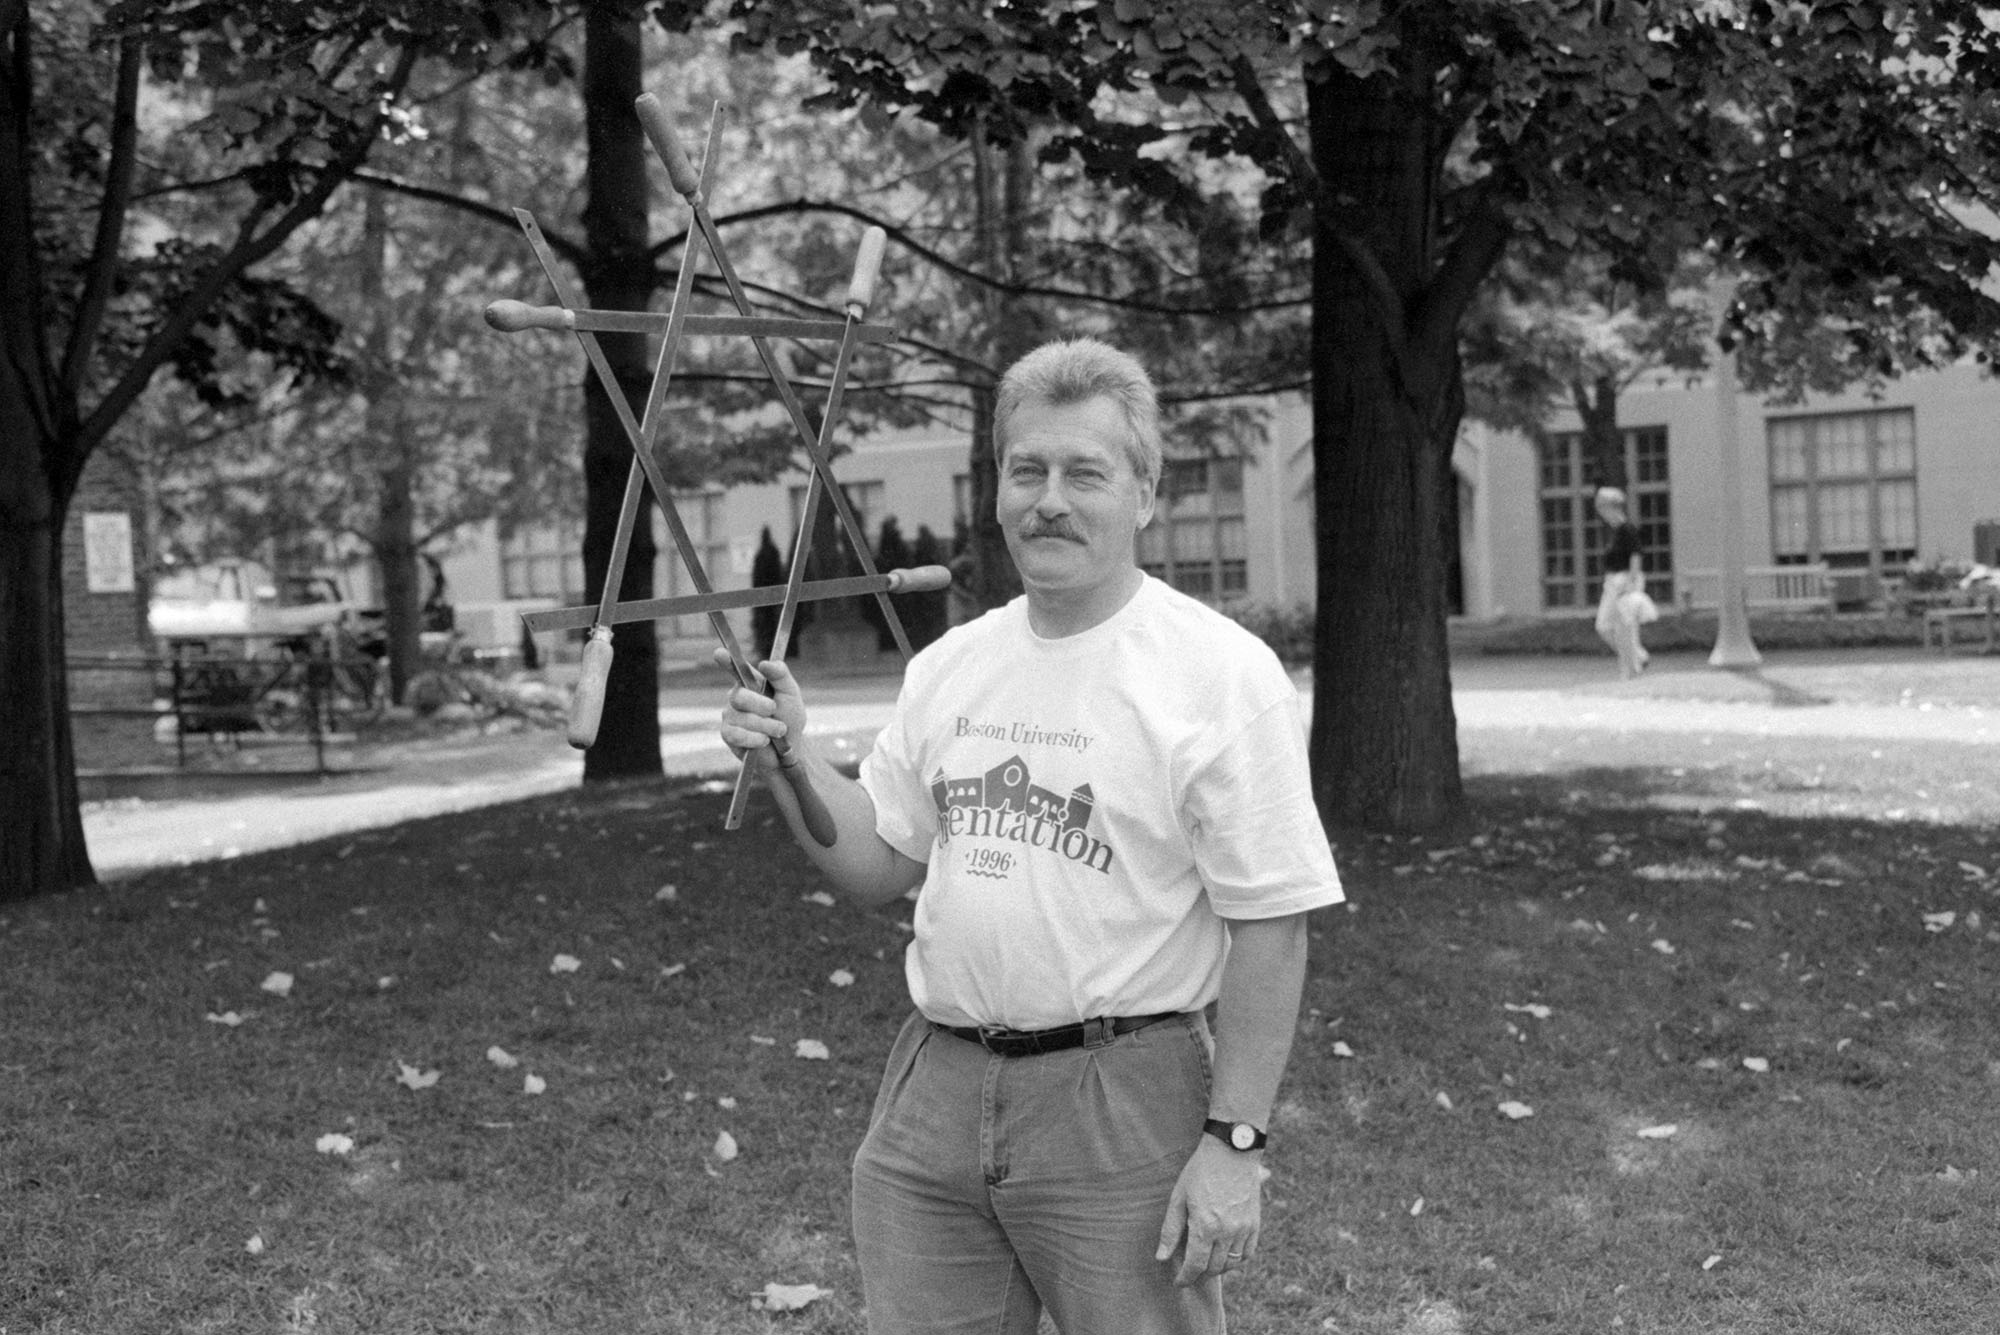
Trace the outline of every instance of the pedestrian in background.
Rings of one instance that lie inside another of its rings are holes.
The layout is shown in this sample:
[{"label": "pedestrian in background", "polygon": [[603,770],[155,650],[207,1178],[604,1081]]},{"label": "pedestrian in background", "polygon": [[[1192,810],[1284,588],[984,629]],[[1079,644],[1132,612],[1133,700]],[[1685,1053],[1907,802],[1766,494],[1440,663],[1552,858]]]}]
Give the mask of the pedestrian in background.
[{"label": "pedestrian in background", "polygon": [[1639,532],[1628,516],[1626,495],[1621,489],[1605,486],[1595,492],[1595,509],[1608,534],[1601,558],[1602,591],[1595,623],[1596,632],[1616,653],[1622,680],[1633,678],[1645,669],[1650,656],[1641,643],[1640,625],[1659,619],[1658,608],[1647,593]]}]

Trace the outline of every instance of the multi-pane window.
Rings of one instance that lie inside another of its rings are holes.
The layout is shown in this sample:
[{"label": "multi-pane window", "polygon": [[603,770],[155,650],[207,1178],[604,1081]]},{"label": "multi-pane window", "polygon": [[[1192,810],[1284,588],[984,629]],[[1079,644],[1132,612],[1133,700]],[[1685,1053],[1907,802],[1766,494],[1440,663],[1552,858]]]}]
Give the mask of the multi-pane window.
[{"label": "multi-pane window", "polygon": [[503,596],[510,599],[553,599],[565,605],[582,601],[584,586],[581,527],[574,523],[563,523],[551,526],[537,525],[503,529],[501,536],[501,571]]},{"label": "multi-pane window", "polygon": [[[1543,437],[1539,446],[1539,523],[1541,532],[1543,601],[1546,609],[1594,607],[1602,583],[1601,554],[1609,537],[1592,504],[1597,484],[1586,473],[1583,436],[1578,432],[1556,432]],[[1673,585],[1671,508],[1666,428],[1657,426],[1625,429],[1622,433],[1629,517],[1638,530],[1649,592],[1658,600],[1670,599]]]},{"label": "multi-pane window", "polygon": [[1865,568],[1879,574],[1907,565],[1917,553],[1915,428],[1913,410],[1903,408],[1773,419],[1766,426],[1769,451],[1773,558],[1780,564],[1823,562],[1835,567]]},{"label": "multi-pane window", "polygon": [[1190,458],[1166,460],[1156,495],[1155,511],[1151,523],[1138,534],[1138,556],[1142,568],[1182,591],[1214,603],[1245,594],[1248,588],[1244,495],[1244,467],[1241,458]]},{"label": "multi-pane window", "polygon": [[[870,545],[870,556],[874,555],[874,544],[879,541],[879,528],[886,502],[885,483],[878,481],[842,483],[841,487],[856,520]],[[848,550],[850,546],[845,530],[830,499],[822,495],[820,506],[820,523],[832,522],[841,537],[841,550]],[[803,513],[807,487],[802,485],[790,488],[789,496],[792,527],[796,534]]]},{"label": "multi-pane window", "polygon": [[[720,489],[676,491],[672,501],[712,586],[728,572],[730,537],[725,527],[726,493]],[[699,592],[662,518],[655,523],[658,558],[656,588],[662,597],[684,596]],[[667,619],[660,627],[660,634],[678,636],[705,633],[708,624],[706,616],[682,616]]]}]

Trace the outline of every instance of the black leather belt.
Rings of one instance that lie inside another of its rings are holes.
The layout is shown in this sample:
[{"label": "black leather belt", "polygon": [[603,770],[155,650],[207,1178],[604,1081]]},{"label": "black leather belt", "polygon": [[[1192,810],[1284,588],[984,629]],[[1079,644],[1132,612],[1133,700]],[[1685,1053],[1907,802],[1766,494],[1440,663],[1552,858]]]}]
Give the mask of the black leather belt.
[{"label": "black leather belt", "polygon": [[932,1021],[932,1028],[963,1040],[979,1044],[998,1056],[1015,1057],[1045,1054],[1082,1046],[1102,1046],[1114,1038],[1180,1016],[1179,1011],[1136,1017],[1100,1017],[1076,1024],[1035,1031],[1026,1031],[974,1026],[948,1026]]}]

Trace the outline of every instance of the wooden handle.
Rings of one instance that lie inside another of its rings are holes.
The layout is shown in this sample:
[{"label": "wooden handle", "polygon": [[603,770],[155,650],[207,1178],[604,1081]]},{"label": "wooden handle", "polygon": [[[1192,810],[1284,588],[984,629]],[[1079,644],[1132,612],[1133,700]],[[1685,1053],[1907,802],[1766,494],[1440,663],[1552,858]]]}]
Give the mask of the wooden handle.
[{"label": "wooden handle", "polygon": [[910,593],[931,591],[948,588],[952,580],[951,570],[940,564],[887,571],[888,593]]},{"label": "wooden handle", "polygon": [[560,306],[535,306],[513,299],[501,299],[492,302],[485,308],[484,317],[489,326],[497,330],[510,333],[533,329],[568,331],[576,327],[575,312]]},{"label": "wooden handle", "polygon": [[676,192],[691,199],[700,192],[700,178],[678,143],[663,107],[652,93],[643,93],[635,100],[635,108],[646,134],[664,163],[671,183]]},{"label": "wooden handle", "polygon": [[777,751],[780,763],[779,774],[789,783],[799,806],[801,818],[808,832],[822,848],[832,848],[837,842],[838,830],[831,813],[812,784],[797,756],[789,747]]},{"label": "wooden handle", "polygon": [[568,743],[576,749],[587,749],[595,742],[600,721],[608,673],[613,661],[612,632],[608,626],[599,625],[592,628],[582,654],[581,669],[571,710],[568,731]]},{"label": "wooden handle", "polygon": [[886,231],[878,226],[871,226],[864,232],[846,300],[847,313],[854,319],[860,319],[871,304],[886,244]]}]

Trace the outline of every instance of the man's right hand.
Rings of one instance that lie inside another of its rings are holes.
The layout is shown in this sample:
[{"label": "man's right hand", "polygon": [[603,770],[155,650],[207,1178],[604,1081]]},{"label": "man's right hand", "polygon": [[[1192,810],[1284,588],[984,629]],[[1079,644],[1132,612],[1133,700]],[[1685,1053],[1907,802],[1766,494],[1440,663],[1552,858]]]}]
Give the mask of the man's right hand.
[{"label": "man's right hand", "polygon": [[[806,714],[798,683],[784,663],[773,660],[755,665],[771,685],[771,696],[740,684],[730,691],[720,719],[720,738],[739,757],[749,752],[760,767],[771,769],[778,763],[770,745],[774,738],[786,738],[794,747],[805,732]],[[732,660],[727,651],[718,647],[712,656],[720,668],[731,669]]]}]

